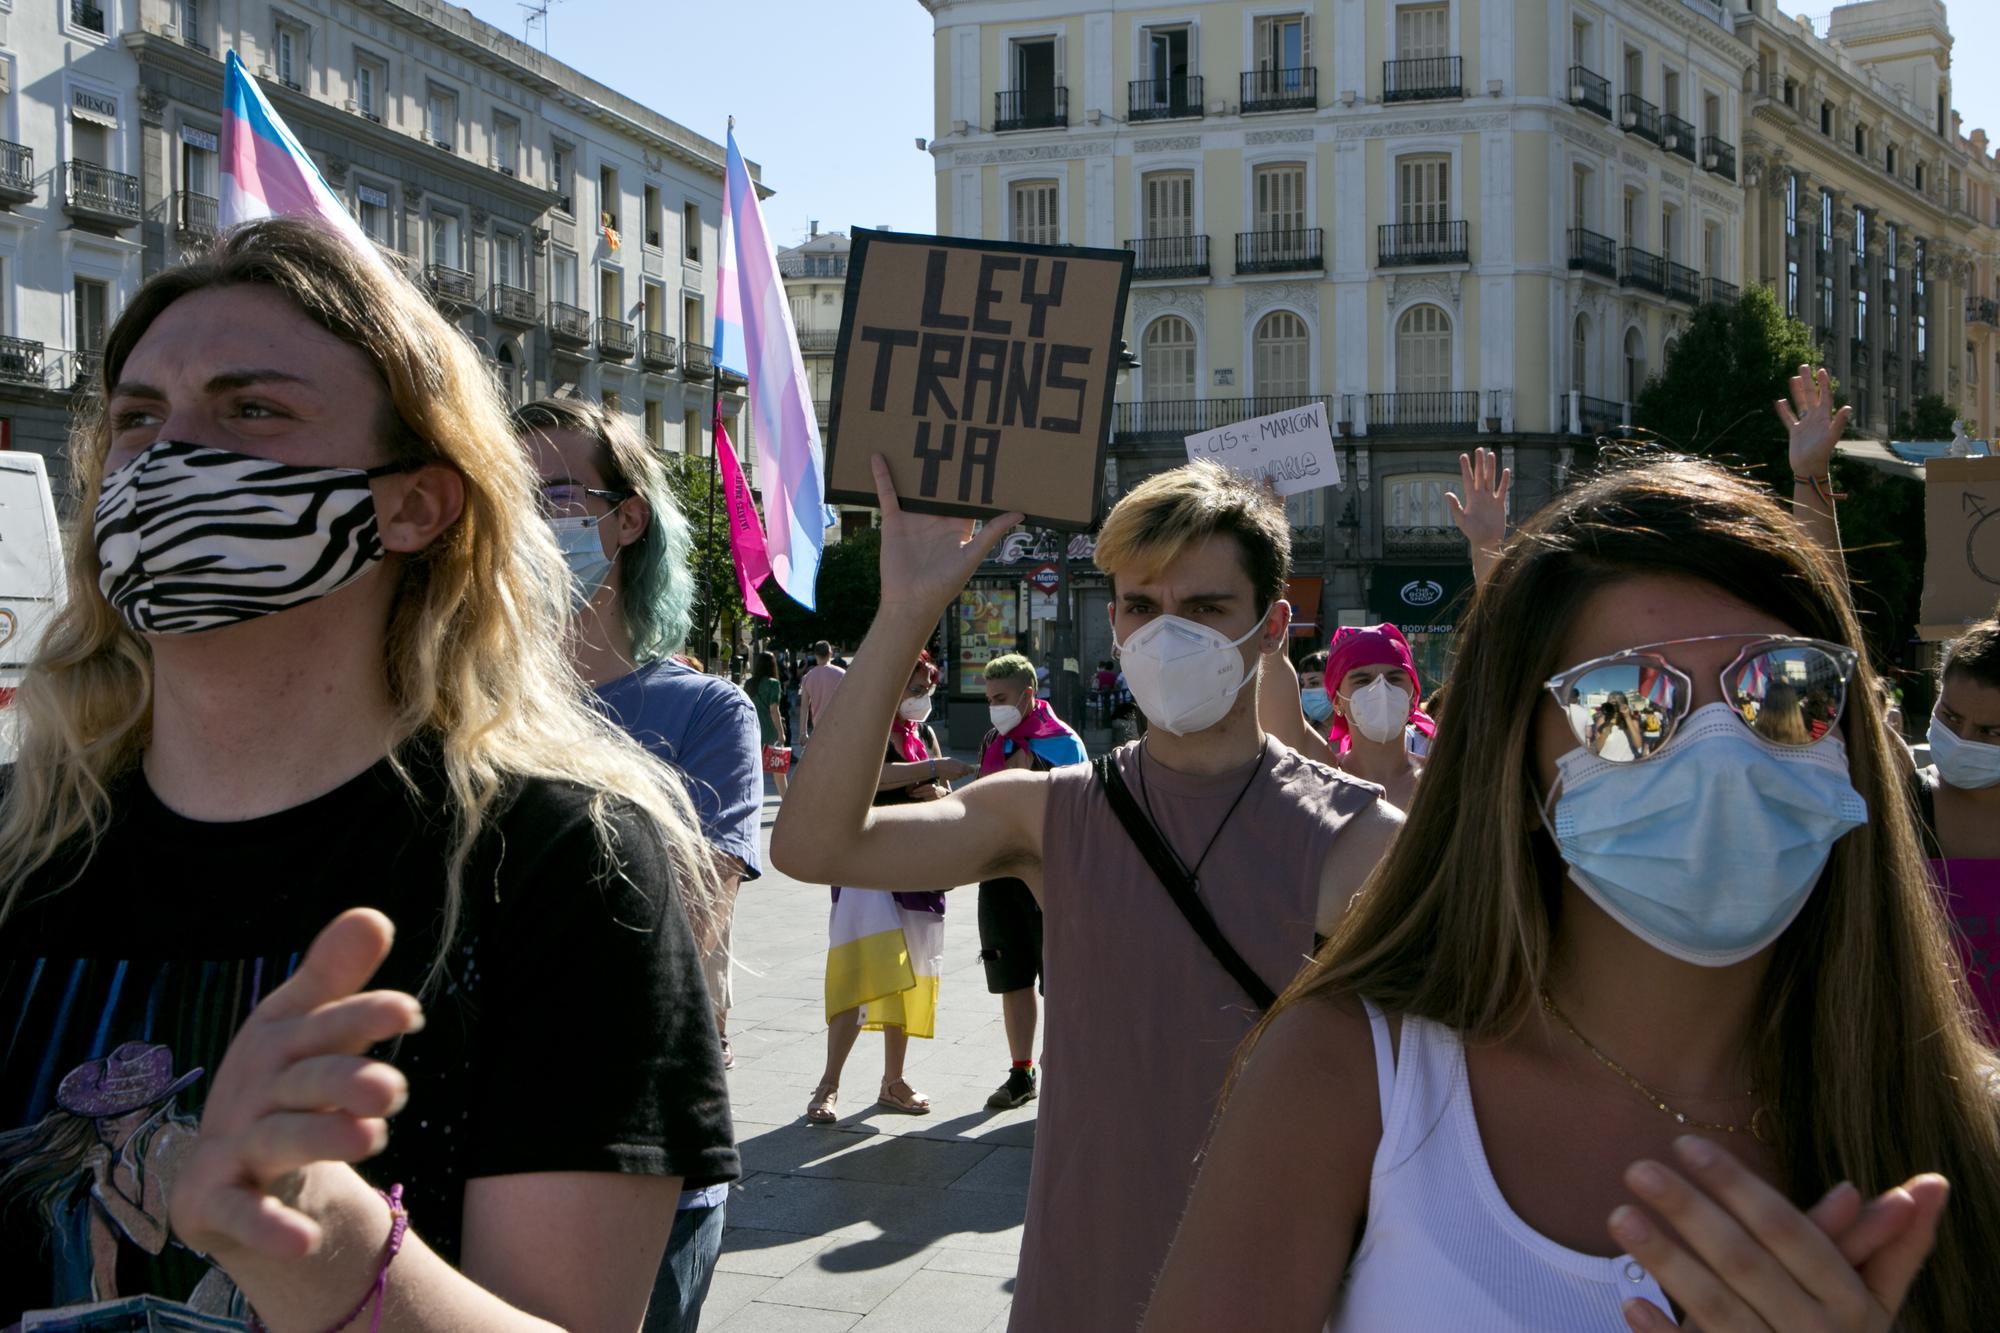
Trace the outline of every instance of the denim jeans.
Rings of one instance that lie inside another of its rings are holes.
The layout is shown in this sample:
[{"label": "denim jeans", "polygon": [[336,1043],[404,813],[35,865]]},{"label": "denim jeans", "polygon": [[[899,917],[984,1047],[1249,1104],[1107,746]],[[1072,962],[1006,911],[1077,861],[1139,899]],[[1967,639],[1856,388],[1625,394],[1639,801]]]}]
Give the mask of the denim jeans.
[{"label": "denim jeans", "polygon": [[726,1205],[680,1210],[676,1217],[657,1277],[643,1327],[645,1333],[697,1333],[700,1315],[721,1249]]}]

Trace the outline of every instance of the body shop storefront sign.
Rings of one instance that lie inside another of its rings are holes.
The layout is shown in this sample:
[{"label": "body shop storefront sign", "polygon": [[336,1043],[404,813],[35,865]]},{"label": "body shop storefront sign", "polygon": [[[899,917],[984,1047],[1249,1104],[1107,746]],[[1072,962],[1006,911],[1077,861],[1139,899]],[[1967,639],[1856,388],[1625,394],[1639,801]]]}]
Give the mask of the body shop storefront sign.
[{"label": "body shop storefront sign", "polygon": [[1395,624],[1406,634],[1453,634],[1470,600],[1473,584],[1470,565],[1420,566],[1385,564],[1375,568],[1371,587],[1370,610],[1380,620]]}]

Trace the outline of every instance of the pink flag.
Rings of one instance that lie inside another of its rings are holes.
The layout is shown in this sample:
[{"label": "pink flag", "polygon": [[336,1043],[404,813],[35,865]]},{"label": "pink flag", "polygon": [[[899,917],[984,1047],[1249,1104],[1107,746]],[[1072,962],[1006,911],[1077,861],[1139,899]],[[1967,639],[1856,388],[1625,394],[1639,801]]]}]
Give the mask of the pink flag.
[{"label": "pink flag", "polygon": [[771,617],[755,588],[772,575],[765,534],[734,450],[718,415],[714,428],[714,437],[724,483],[733,560],[745,607],[752,614],[768,622]]}]

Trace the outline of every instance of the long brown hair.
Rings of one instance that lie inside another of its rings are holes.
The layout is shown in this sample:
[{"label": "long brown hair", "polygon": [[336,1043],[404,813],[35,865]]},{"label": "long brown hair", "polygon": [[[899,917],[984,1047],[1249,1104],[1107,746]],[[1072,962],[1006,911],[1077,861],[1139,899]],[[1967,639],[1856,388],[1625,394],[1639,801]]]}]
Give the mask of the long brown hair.
[{"label": "long brown hair", "polygon": [[[1532,750],[1535,717],[1567,627],[1586,598],[1609,582],[1644,574],[1685,576],[1725,589],[1808,635],[1860,648],[1863,640],[1840,571],[1765,492],[1712,465],[1681,458],[1654,458],[1598,478],[1560,498],[1524,526],[1471,608],[1449,685],[1451,697],[1403,832],[1322,952],[1286,991],[1250,1041],[1290,1006],[1338,995],[1364,995],[1391,1012],[1431,1018],[1474,1042],[1504,1039],[1529,1019],[1547,974],[1563,872],[1560,856],[1533,819],[1538,797]],[[1889,750],[1875,677],[1864,663],[1847,697],[1846,741],[1852,781],[1876,816],[1837,842],[1818,888],[1775,946],[1749,1039],[1759,1087],[1769,1088],[1784,1179],[1795,1198],[1814,1198],[1845,1178],[1871,1196],[1925,1170],[1942,1171],[1955,1187],[1935,1248],[1898,1327],[1957,1331],[1984,1323],[1982,1292],[2000,1248],[2000,1104],[1937,894],[1926,877],[1904,774]]]}]

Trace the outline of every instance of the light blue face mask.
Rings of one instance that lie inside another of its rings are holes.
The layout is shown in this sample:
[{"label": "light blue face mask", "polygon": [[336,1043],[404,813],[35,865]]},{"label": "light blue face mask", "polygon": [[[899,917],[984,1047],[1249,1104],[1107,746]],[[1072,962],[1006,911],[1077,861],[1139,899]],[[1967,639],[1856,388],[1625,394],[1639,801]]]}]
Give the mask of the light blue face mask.
[{"label": "light blue face mask", "polygon": [[571,574],[572,609],[579,610],[588,603],[605,581],[611,569],[612,559],[604,554],[598,529],[602,516],[549,519],[551,528]]},{"label": "light blue face mask", "polygon": [[1578,887],[1626,929],[1671,957],[1702,966],[1726,966],[1750,957],[1773,943],[1796,917],[1814,888],[1837,840],[1869,818],[1865,800],[1851,785],[1844,744],[1834,735],[1809,746],[1781,747],[1758,739],[1724,703],[1698,708],[1654,757],[1640,762],[1611,763],[1577,747],[1558,760],[1559,798],[1542,813]]},{"label": "light blue face mask", "polygon": [[1306,717],[1316,724],[1324,724],[1330,719],[1332,711],[1332,701],[1328,691],[1323,688],[1308,688],[1301,691],[1301,702]]}]

